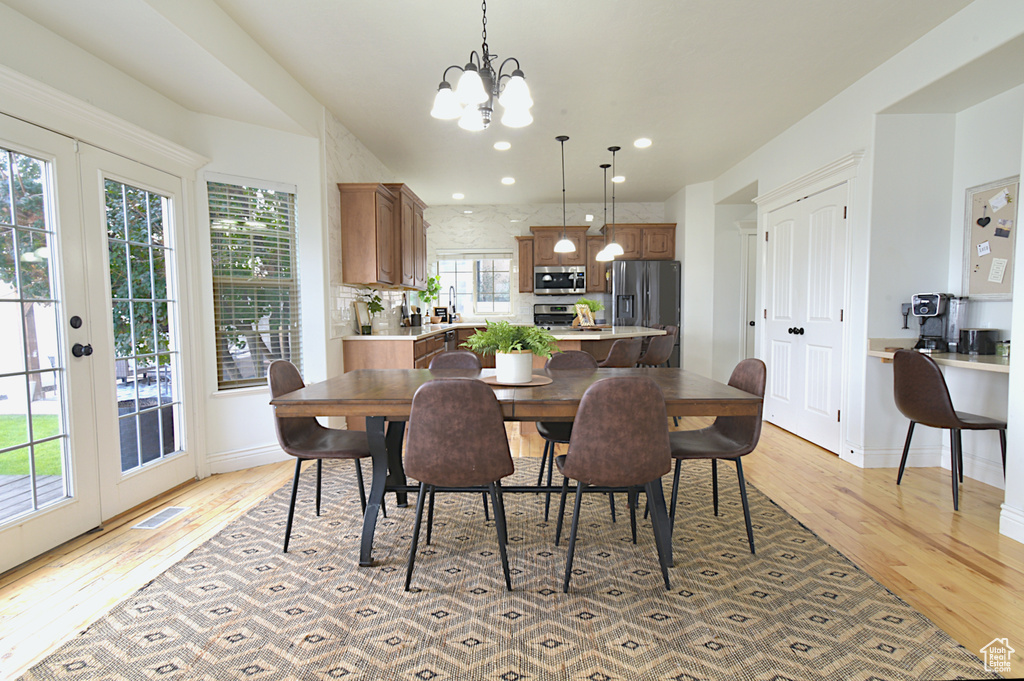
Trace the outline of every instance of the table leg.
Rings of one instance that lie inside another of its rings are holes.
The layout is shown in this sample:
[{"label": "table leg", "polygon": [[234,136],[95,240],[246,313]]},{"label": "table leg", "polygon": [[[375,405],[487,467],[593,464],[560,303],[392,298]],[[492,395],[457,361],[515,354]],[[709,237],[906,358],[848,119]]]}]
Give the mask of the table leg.
[{"label": "table leg", "polygon": [[373,562],[372,553],[374,534],[379,512],[383,498],[388,475],[388,449],[384,430],[385,426],[385,417],[367,417],[366,422],[366,430],[371,456],[373,469],[370,495],[365,509],[361,542],[359,563],[361,567],[371,566]]},{"label": "table leg", "polygon": [[[387,485],[407,485],[402,458],[402,448],[406,423],[402,421],[392,421],[387,424],[387,429],[385,438],[387,451],[388,470]],[[407,492],[396,492],[396,504],[400,507],[407,507]]]}]

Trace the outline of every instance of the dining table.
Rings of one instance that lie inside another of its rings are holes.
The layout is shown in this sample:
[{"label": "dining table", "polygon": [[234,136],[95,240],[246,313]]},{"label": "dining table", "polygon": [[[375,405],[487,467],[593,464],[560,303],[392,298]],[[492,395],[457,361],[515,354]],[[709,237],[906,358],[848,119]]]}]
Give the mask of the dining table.
[{"label": "dining table", "polygon": [[[270,403],[279,417],[366,417],[365,425],[373,466],[372,482],[364,516],[358,565],[373,566],[372,552],[375,529],[385,492],[395,492],[398,506],[407,506],[407,494],[417,488],[407,483],[402,465],[402,446],[415,392],[423,383],[440,378],[470,378],[491,382],[505,421],[571,421],[587,388],[597,381],[608,377],[643,376],[652,379],[663,392],[668,417],[760,415],[762,398],[681,368],[606,368],[575,370],[534,369],[534,382],[545,385],[513,385],[495,384],[495,370],[430,369],[372,369],[351,371],[274,398]],[[659,498],[649,499],[656,534],[664,545],[671,565],[671,532],[659,484],[655,493]],[[561,491],[560,487],[504,487],[507,492]]]}]

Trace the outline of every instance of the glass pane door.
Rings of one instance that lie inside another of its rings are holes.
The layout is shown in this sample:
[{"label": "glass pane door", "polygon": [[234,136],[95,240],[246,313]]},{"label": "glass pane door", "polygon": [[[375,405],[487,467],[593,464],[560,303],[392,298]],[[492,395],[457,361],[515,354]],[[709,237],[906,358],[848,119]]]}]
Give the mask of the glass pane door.
[{"label": "glass pane door", "polygon": [[177,384],[177,352],[172,349],[171,321],[177,305],[168,293],[168,268],[174,257],[166,233],[166,197],[114,180],[106,179],[104,183],[114,344],[114,378],[117,398],[120,470],[127,472],[166,457],[179,450],[175,415],[180,406]]},{"label": "glass pane door", "polygon": [[57,318],[58,303],[50,263],[54,233],[47,220],[47,210],[53,208],[46,161],[0,147],[0,524],[67,498],[70,492],[66,474],[67,428],[62,406],[63,363],[58,346],[59,329]]}]

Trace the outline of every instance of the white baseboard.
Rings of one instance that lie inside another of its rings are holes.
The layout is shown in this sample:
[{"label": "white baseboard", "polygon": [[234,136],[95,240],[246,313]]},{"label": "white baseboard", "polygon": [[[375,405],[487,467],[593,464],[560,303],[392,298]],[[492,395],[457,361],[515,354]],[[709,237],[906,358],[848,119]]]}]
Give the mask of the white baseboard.
[{"label": "white baseboard", "polygon": [[1024,544],[1024,510],[1009,506],[1005,503],[1001,505],[1000,522],[999,530],[1001,534]]},{"label": "white baseboard", "polygon": [[[897,449],[880,449],[864,450],[860,452],[861,468],[898,468],[902,455],[902,448]],[[908,456],[907,467],[933,467],[941,465],[942,449],[938,447],[934,448],[914,448]]]},{"label": "white baseboard", "polygon": [[209,455],[208,460],[209,470],[211,474],[227,473],[253,467],[287,460],[291,458],[276,444],[221,452]]}]

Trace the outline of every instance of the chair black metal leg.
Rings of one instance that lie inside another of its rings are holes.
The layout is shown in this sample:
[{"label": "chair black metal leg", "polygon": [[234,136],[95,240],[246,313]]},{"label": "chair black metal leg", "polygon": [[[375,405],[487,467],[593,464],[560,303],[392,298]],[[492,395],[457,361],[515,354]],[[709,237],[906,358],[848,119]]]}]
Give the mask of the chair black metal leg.
[{"label": "chair black metal leg", "polygon": [[[548,459],[547,486],[551,487],[554,466],[555,450],[555,445],[552,441],[550,444],[550,454]],[[544,518],[545,522],[548,522],[551,497],[551,492],[546,493]]]},{"label": "chair black metal leg", "polygon": [[433,486],[430,485],[428,505],[427,521],[426,544],[429,546],[431,542],[434,507],[434,502],[435,490]]},{"label": "chair black metal leg", "polygon": [[608,495],[610,510],[611,519],[612,523],[616,523],[616,517],[615,506],[614,493],[609,492]]},{"label": "chair black metal leg", "polygon": [[950,429],[951,461],[951,469],[952,487],[954,511],[958,511],[958,489],[959,485],[957,469],[958,465],[957,439],[955,429]]},{"label": "chair black metal leg", "polygon": [[749,546],[752,554],[755,554],[755,550],[751,519],[745,483],[741,460],[738,458],[735,460],[743,510]]},{"label": "chair black metal leg", "polygon": [[365,515],[366,503],[366,499],[364,482],[361,465],[361,460],[357,458],[358,459],[354,459],[355,463],[357,482],[359,492],[361,507],[361,512]]},{"label": "chair black metal leg", "polygon": [[630,488],[627,492],[627,498],[630,511],[632,542],[635,546],[637,542],[636,523],[636,519],[637,493],[634,488]]},{"label": "chair black metal leg", "polygon": [[671,536],[664,531],[671,528],[663,527],[668,521],[660,479],[647,483],[644,487],[648,501],[648,505],[652,507],[651,516],[654,535],[660,565],[666,589],[671,590],[668,568],[671,563]]},{"label": "chair black metal leg", "polygon": [[545,440],[538,476],[537,485],[539,487],[543,484],[543,480],[545,465],[548,459],[549,448],[551,445],[550,441]]},{"label": "chair black metal leg", "polygon": [[719,505],[718,482],[717,459],[711,459],[712,467],[713,500],[714,515],[717,517],[719,514]]},{"label": "chair black metal leg", "polygon": [[508,560],[507,555],[507,529],[501,489],[500,481],[490,483],[489,488],[494,509],[495,522],[497,533],[499,550],[506,586],[509,591],[512,590]]},{"label": "chair black metal leg", "polygon": [[672,419],[673,417],[674,426],[677,427],[678,427],[679,423],[678,421],[678,417],[673,416]]},{"label": "chair black metal leg", "polygon": [[293,482],[291,499],[288,514],[284,539],[283,552],[287,553],[297,496],[297,492],[299,484],[299,480],[303,459],[297,458]]},{"label": "chair black metal leg", "polygon": [[[677,503],[677,499],[680,477],[682,459],[676,459],[675,463],[673,481],[671,504],[669,515],[670,529],[670,537],[674,528],[674,522]],[[649,500],[648,502],[648,510],[649,508]]]},{"label": "chair black metal leg", "polygon": [[482,497],[483,505],[485,516],[485,522],[490,520],[488,499],[487,498],[487,493],[482,493]]},{"label": "chair black metal leg", "polygon": [[565,505],[569,482],[568,478],[563,477],[562,489],[561,491],[558,516],[556,527],[556,534],[555,543],[557,547],[559,544],[563,521]]},{"label": "chair black metal leg", "polygon": [[[417,498],[416,513],[413,536],[411,543],[407,566],[407,572],[404,590],[409,591],[415,559],[415,555],[420,531],[424,501],[426,494],[427,484],[420,482],[419,491]],[[433,493],[433,486],[429,488]]]},{"label": "chair black metal leg", "polygon": [[957,448],[957,466],[959,482],[962,484],[964,479],[963,472],[962,436],[962,430],[956,430]]},{"label": "chair black metal leg", "polygon": [[315,504],[316,516],[320,517],[321,501],[322,475],[322,469],[323,459],[316,459],[316,493]]},{"label": "chair black metal leg", "polygon": [[1001,450],[1003,473],[1004,471],[1004,477],[1005,479],[1006,463],[1006,433],[1005,429],[1000,429],[998,432],[999,434]]},{"label": "chair black metal leg", "polygon": [[582,493],[584,487],[584,483],[580,481],[577,484],[576,497],[574,505],[574,511],[571,526],[569,543],[565,574],[563,585],[563,592],[567,593],[571,576],[571,572],[574,556],[575,544],[577,535],[578,523],[581,505]]},{"label": "chair black metal leg", "polygon": [[897,480],[897,485],[899,485],[903,476],[908,457],[909,449],[915,425],[915,422],[911,420],[909,426],[901,460]]}]

